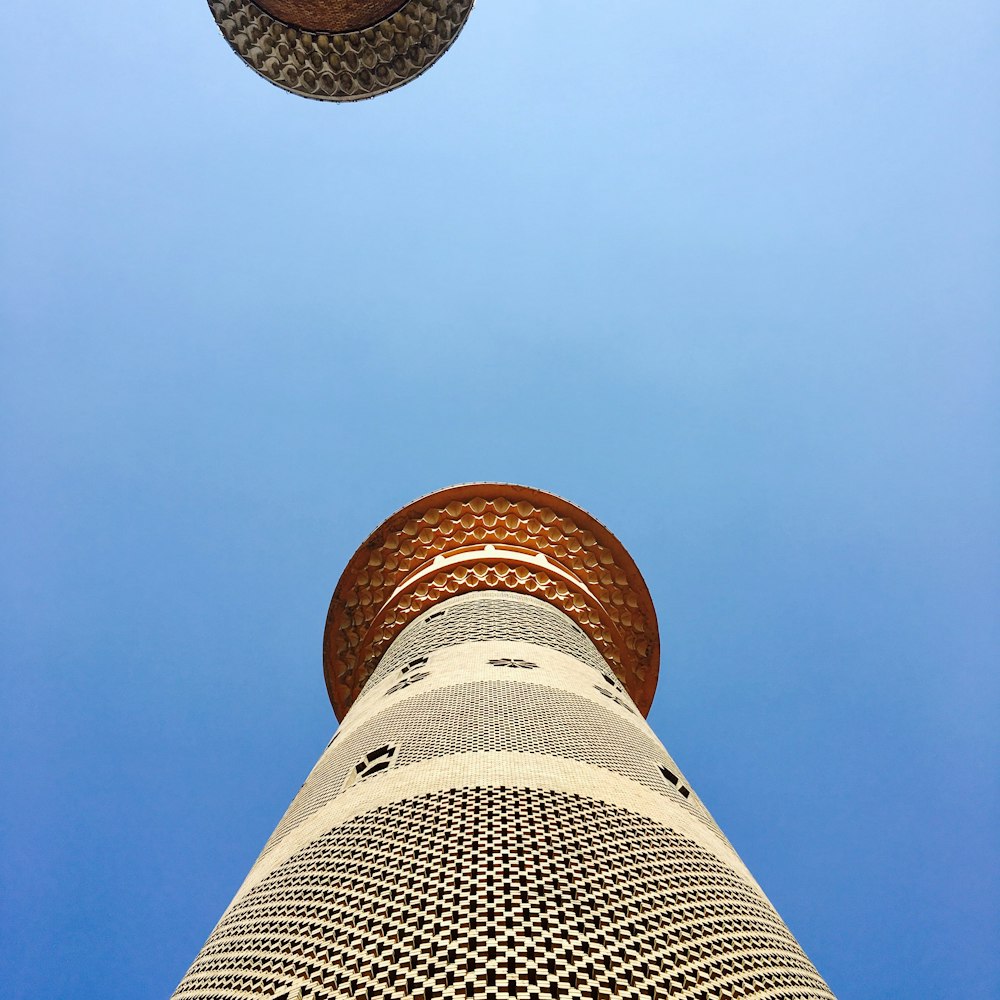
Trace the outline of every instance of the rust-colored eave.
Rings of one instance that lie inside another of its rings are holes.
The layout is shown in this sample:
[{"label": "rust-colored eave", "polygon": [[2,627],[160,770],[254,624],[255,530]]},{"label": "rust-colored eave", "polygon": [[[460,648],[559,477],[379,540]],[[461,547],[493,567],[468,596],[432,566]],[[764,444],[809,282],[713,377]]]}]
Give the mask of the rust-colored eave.
[{"label": "rust-colored eave", "polygon": [[511,484],[475,483],[451,487],[414,501],[382,523],[352,557],[340,579],[330,604],[324,638],[324,670],[328,691],[338,719],[344,717],[385,650],[406,625],[439,601],[473,591],[498,590],[527,594],[554,604],[578,623],[619,676],[643,714],[648,713],[656,687],[659,662],[659,638],[655,611],[643,578],[625,548],[603,524],[569,501],[538,489]]}]

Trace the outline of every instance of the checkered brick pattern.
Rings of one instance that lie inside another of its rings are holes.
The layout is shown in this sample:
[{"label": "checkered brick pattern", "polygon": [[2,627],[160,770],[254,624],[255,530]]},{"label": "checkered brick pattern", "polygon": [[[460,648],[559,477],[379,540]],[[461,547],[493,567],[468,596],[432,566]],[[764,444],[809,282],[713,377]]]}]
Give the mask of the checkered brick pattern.
[{"label": "checkered brick pattern", "polygon": [[599,671],[610,673],[610,669],[598,650],[576,623],[557,609],[540,600],[515,594],[481,593],[446,601],[431,613],[407,626],[383,657],[365,686],[365,694],[411,658],[467,642],[497,640],[532,642],[567,654]]},{"label": "checkered brick pattern", "polygon": [[[721,832],[699,799],[683,799],[672,786],[666,785],[658,768],[661,763],[679,774],[679,768],[662,746],[638,727],[625,722],[609,709],[576,693],[541,685],[526,685],[501,674],[501,678],[416,691],[404,702],[391,705],[359,728],[345,725],[341,736],[327,750],[266,845],[262,856],[339,794],[350,771],[365,754],[390,741],[399,745],[396,767],[468,752],[498,752],[551,755],[598,766],[668,797],[714,831]],[[608,690],[611,700],[630,707]],[[433,680],[434,670],[424,672]]]},{"label": "checkered brick pattern", "polygon": [[389,649],[278,826],[236,898],[175,994],[175,1000],[449,1000],[453,998],[583,1000],[831,1000],[831,994],[596,648],[563,612],[530,596],[486,592],[452,598],[406,628]]},{"label": "checkered brick pattern", "polygon": [[596,800],[547,791],[501,788],[460,788],[384,806],[332,830],[273,872],[227,913],[177,992],[176,1000],[235,1000],[239,998],[407,1000],[446,1000],[452,998],[575,1000],[733,1000],[764,997],[779,1000],[829,1000],[833,996],[763,895],[701,847],[663,825]]}]

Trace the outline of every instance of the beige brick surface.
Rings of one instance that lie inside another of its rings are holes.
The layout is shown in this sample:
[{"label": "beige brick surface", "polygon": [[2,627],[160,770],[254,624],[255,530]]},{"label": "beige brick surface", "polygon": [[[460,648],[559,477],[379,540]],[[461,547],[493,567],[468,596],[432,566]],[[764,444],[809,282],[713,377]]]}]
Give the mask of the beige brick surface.
[{"label": "beige brick surface", "polygon": [[306,1000],[461,997],[708,998],[828,998],[832,996],[679,769],[595,649],[561,611],[529,596],[486,592],[448,600],[406,629],[390,648],[292,804],[177,992],[176,999],[262,997]]}]

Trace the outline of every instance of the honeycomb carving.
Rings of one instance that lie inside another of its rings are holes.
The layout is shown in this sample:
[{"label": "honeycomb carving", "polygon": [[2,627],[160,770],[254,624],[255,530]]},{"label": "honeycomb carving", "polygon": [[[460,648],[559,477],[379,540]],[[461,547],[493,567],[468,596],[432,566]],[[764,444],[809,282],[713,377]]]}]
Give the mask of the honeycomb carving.
[{"label": "honeycomb carving", "polygon": [[461,31],[471,11],[474,0],[409,0],[395,13],[369,28],[336,34],[305,30],[276,19],[251,0],[209,0],[209,6],[224,37],[242,60],[275,85],[302,96],[327,101],[355,101],[388,92],[415,79],[441,57]]},{"label": "honeycomb carving", "polygon": [[[339,717],[343,717],[385,652],[401,630],[440,601],[465,593],[486,590],[509,591],[536,596],[559,608],[580,625],[628,689],[644,714],[650,707],[658,670],[659,644],[655,613],[644,583],[626,551],[609,531],[581,510],[553,496],[522,487],[478,484],[441,492],[412,505],[388,520],[355,555],[340,581],[330,607],[324,651],[328,687]],[[472,551],[483,558],[455,562],[454,554]]]}]

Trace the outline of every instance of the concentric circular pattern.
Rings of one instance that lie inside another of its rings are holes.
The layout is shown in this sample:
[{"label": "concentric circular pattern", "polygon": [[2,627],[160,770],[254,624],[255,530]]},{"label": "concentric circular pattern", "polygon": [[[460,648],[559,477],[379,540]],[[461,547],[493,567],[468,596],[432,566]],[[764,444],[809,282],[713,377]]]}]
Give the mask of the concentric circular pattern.
[{"label": "concentric circular pattern", "polygon": [[174,1000],[240,1000],[251,997],[317,1000],[463,1000],[474,997],[489,1000],[587,1000],[671,998],[675,1000],[833,1000],[832,994],[764,896],[696,843],[665,825],[594,799],[543,790],[476,787],[450,790],[384,806],[331,830],[281,865],[227,912],[179,988]]},{"label": "concentric circular pattern", "polygon": [[[441,600],[474,591],[503,590],[532,595],[552,603],[580,625],[623,682],[641,711],[648,714],[655,689],[659,662],[659,640],[655,612],[644,581],[629,554],[609,530],[584,511],[565,500],[539,490],[506,484],[472,484],[445,490],[418,500],[387,520],[356,553],[341,577],[330,606],[324,640],[324,667],[328,690],[338,718],[343,718],[387,648],[406,625]],[[475,561],[443,565],[434,573],[434,562],[465,550],[480,550],[483,556]],[[533,565],[517,553],[549,561]]]},{"label": "concentric circular pattern", "polygon": [[359,30],[339,33],[304,30],[273,17],[251,0],[208,0],[221,31],[233,49],[254,70],[279,87],[305,97],[331,101],[355,101],[387,92],[412,81],[441,57],[461,31],[471,11],[474,0],[410,0],[392,15],[372,26]]}]

